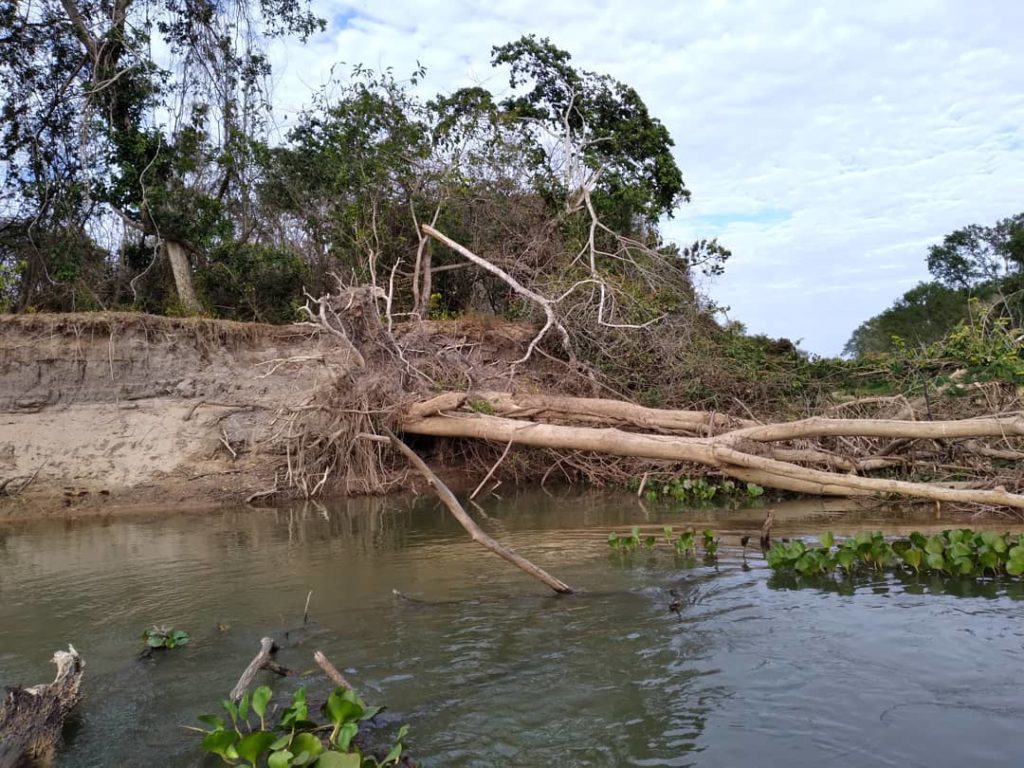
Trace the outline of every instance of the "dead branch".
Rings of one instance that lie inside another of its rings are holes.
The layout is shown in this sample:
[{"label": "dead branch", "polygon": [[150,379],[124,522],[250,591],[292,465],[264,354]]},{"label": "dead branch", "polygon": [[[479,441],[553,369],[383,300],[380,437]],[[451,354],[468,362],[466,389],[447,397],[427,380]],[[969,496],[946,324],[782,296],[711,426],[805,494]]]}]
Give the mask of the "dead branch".
[{"label": "dead branch", "polygon": [[230,694],[231,701],[237,703],[252,684],[257,673],[266,667],[271,656],[277,649],[273,639],[265,636],[261,641],[260,650],[243,672]]},{"label": "dead branch", "polygon": [[464,509],[450,490],[433,472],[420,457],[386,428],[382,430],[393,446],[403,454],[423,476],[455,518],[469,534],[472,539],[514,565],[521,570],[539,580],[556,592],[562,594],[571,594],[574,590],[566,584],[511,550],[503,546],[480,529]]},{"label": "dead branch", "polygon": [[560,335],[563,348],[570,359],[575,359],[568,332],[555,313],[554,308],[558,300],[553,300],[546,298],[524,286],[508,273],[463,246],[427,224],[421,224],[421,230],[426,234],[436,239],[478,266],[496,276],[512,288],[518,294],[538,306],[544,311],[546,320],[545,324],[529,344],[523,357],[516,361],[513,365],[521,364],[530,359],[534,350],[551,328],[555,328]]},{"label": "dead branch", "polygon": [[13,768],[24,765],[50,765],[60,744],[65,719],[80,699],[80,689],[85,662],[71,645],[67,651],[57,651],[51,660],[58,667],[54,682],[29,688],[11,687],[0,707],[0,768]]},{"label": "dead branch", "polygon": [[506,446],[500,457],[498,459],[492,466],[485,476],[471,494],[469,498],[472,501],[478,494],[507,456],[512,446],[511,440]]},{"label": "dead branch", "polygon": [[320,650],[314,651],[314,659],[317,664],[324,672],[328,678],[338,686],[347,689],[352,689],[351,685],[347,680],[334,666]]}]

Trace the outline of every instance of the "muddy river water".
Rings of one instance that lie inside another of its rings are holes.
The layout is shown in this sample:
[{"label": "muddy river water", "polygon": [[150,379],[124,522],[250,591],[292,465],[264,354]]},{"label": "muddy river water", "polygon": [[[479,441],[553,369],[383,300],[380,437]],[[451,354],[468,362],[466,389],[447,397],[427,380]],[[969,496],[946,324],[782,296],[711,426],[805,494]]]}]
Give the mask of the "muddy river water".
[{"label": "muddy river water", "polygon": [[[898,580],[892,577],[800,589],[772,576],[758,552],[744,560],[738,535],[759,529],[765,508],[707,511],[641,506],[632,495],[527,495],[486,501],[475,515],[485,529],[584,593],[558,598],[473,543],[432,498],[357,500],[273,510],[230,510],[214,513],[0,525],[0,685],[50,680],[49,655],[71,641],[86,659],[85,697],[68,726],[59,766],[203,766],[197,736],[181,727],[217,707],[265,636],[299,626],[308,591],[313,591],[304,643],[284,647],[277,660],[301,674],[288,679],[259,678],[285,693],[302,684],[325,690],[310,656],[323,649],[370,703],[388,705],[383,731],[409,723],[408,749],[423,766],[929,766],[999,766],[1024,764],[1024,591],[1019,584]],[[779,535],[810,535],[829,528],[839,534],[867,528],[898,532],[944,525],[932,513],[839,511],[838,505],[808,503],[776,506]],[[677,562],[672,553],[610,555],[606,536],[634,525],[658,532],[663,524],[716,528],[724,537],[718,565]],[[137,660],[142,628],[157,621],[188,629],[193,644],[147,661]],[[669,588],[679,592],[680,612],[669,611]]]}]

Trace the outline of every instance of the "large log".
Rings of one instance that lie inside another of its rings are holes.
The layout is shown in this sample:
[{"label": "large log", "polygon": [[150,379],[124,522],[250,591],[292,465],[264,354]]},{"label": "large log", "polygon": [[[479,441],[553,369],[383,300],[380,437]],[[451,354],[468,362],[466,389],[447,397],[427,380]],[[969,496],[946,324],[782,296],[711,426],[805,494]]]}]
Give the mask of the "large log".
[{"label": "large log", "polygon": [[9,688],[0,708],[0,768],[14,768],[25,765],[50,765],[61,742],[61,735],[65,719],[80,699],[80,686],[85,663],[74,647],[69,645],[69,651],[57,651],[51,660],[58,667],[54,682],[26,688],[17,687]]},{"label": "large log", "polygon": [[782,490],[837,496],[864,495],[896,495],[940,501],[991,505],[1024,509],[1024,495],[1010,493],[1001,487],[990,490],[955,488],[936,483],[921,483],[826,471],[764,456],[744,449],[745,445],[813,436],[931,437],[936,438],[1017,435],[1024,434],[1024,421],[1019,417],[939,422],[917,422],[814,419],[787,424],[747,427],[709,437],[690,437],[643,434],[616,429],[554,425],[482,414],[462,412],[443,416],[406,417],[401,428],[411,434],[479,439],[560,450],[582,450],[621,456],[695,463],[715,467],[725,474]]}]

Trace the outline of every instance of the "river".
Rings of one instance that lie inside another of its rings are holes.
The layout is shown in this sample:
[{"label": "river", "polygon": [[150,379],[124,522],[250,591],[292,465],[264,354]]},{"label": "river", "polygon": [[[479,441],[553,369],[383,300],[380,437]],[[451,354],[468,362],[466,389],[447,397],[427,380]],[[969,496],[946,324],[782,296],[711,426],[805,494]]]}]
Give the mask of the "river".
[{"label": "river", "polygon": [[[738,536],[758,530],[766,509],[698,510],[641,504],[630,494],[528,494],[486,501],[474,516],[491,533],[582,592],[560,598],[473,543],[433,498],[349,500],[272,510],[228,509],[215,513],[0,524],[0,684],[35,683],[51,679],[50,654],[71,641],[86,659],[85,696],[69,724],[59,766],[216,766],[199,752],[198,735],[184,729],[201,713],[215,712],[264,636],[301,626],[304,602],[312,589],[305,643],[285,645],[277,660],[301,675],[285,679],[259,677],[283,694],[302,684],[327,689],[312,662],[313,649],[324,650],[370,703],[388,705],[382,734],[408,723],[407,748],[422,766],[898,766],[1009,765],[1024,760],[1024,629],[1020,583],[972,583],[886,578],[799,589],[772,575],[758,552],[741,550]],[[847,511],[838,503],[775,504],[778,535],[812,535],[828,528],[839,534],[870,528],[898,532],[943,526],[929,507],[916,513]],[[622,556],[609,552],[607,534],[637,525],[656,533],[663,526],[713,528],[723,536],[718,563],[681,562],[668,550]],[[165,622],[192,632],[191,645],[138,661],[143,628]],[[680,612],[669,611],[671,588],[679,594]]]}]

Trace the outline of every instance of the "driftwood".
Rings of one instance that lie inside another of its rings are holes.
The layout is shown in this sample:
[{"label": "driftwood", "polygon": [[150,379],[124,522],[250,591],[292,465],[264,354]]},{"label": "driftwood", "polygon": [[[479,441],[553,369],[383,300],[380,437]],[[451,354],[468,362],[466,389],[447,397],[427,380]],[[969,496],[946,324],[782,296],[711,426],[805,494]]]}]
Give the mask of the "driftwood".
[{"label": "driftwood", "polygon": [[317,664],[324,672],[327,677],[338,686],[347,689],[352,689],[351,685],[347,680],[320,650],[314,651],[314,660]]},{"label": "driftwood", "polygon": [[[952,439],[994,437],[1006,439],[1024,437],[1024,417],[1019,414],[948,421],[905,421],[886,419],[841,419],[813,418],[786,423],[761,425],[686,411],[660,411],[611,400],[581,399],[535,395],[526,397],[482,392],[478,393],[446,393],[410,407],[400,425],[409,434],[476,439],[561,450],[574,450],[712,466],[728,476],[777,489],[817,495],[847,496],[896,495],[944,502],[967,503],[1024,509],[1024,495],[1008,492],[1002,487],[985,489],[866,476],[857,473],[916,461],[913,456],[879,455],[861,458],[839,456],[809,441],[817,439],[876,438],[902,442],[903,448],[918,440],[946,441]],[[601,421],[656,430],[657,434],[613,428],[588,426]]]},{"label": "driftwood", "polygon": [[230,694],[231,700],[236,703],[240,701],[242,697],[251,685],[257,673],[262,669],[266,669],[271,662],[271,655],[278,649],[271,637],[263,637],[261,641],[260,650],[243,672]]},{"label": "driftwood", "polygon": [[393,446],[402,453],[427,481],[450,512],[475,541],[546,585],[556,592],[562,594],[571,594],[574,590],[565,583],[549,574],[520,555],[502,545],[480,529],[468,514],[451,491],[433,472],[419,456],[393,434],[390,430],[384,429],[386,435]]},{"label": "driftwood", "polygon": [[50,765],[60,744],[65,718],[79,701],[81,683],[85,662],[71,645],[67,651],[57,651],[51,660],[58,667],[54,682],[27,688],[10,688],[0,707],[0,768],[13,768],[24,765]]}]

